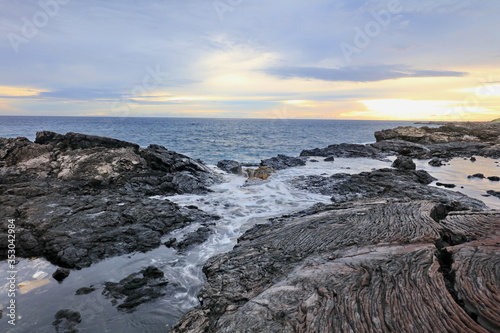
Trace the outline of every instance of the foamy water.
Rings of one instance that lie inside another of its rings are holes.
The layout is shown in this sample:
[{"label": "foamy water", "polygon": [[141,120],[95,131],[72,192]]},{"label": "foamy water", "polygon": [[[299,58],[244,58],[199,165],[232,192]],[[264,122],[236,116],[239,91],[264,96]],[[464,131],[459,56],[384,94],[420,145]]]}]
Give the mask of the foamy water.
[{"label": "foamy water", "polygon": [[[224,183],[212,187],[213,192],[205,195],[179,195],[167,197],[181,206],[195,205],[206,212],[222,216],[213,228],[214,232],[207,241],[183,253],[163,246],[146,253],[136,253],[108,259],[79,271],[72,271],[69,277],[59,284],[49,276],[58,268],[42,259],[31,260],[21,259],[17,266],[18,274],[17,282],[48,279],[48,283],[23,295],[17,293],[16,300],[19,305],[17,313],[20,317],[14,330],[7,322],[6,311],[8,285],[0,287],[0,303],[5,314],[0,321],[0,332],[54,332],[52,322],[57,311],[65,308],[80,312],[83,321],[77,326],[81,332],[153,332],[164,331],[173,324],[187,311],[198,304],[197,295],[205,280],[201,269],[206,260],[214,255],[230,251],[243,233],[257,223],[265,223],[268,218],[301,210],[319,202],[330,203],[330,197],[291,188],[288,180],[301,175],[331,175],[337,173],[357,173],[390,166],[390,161],[380,161],[362,158],[352,159],[337,159],[333,162],[324,162],[320,156],[317,163],[310,162],[305,166],[278,171],[266,181],[246,187],[244,177],[226,174]],[[139,306],[134,313],[119,313],[101,293],[103,283],[107,281],[117,281],[152,264],[161,269],[170,282],[165,297]],[[500,168],[495,160],[478,158],[474,165],[462,159],[451,160],[450,165],[439,168],[429,166],[426,161],[417,161],[418,167],[427,170],[441,182],[457,184],[457,190],[485,201],[492,208],[500,208],[500,199],[492,197],[486,198],[482,196],[488,188],[498,190],[500,183],[467,179],[468,174],[480,172],[487,176],[500,175]],[[164,241],[174,237],[181,241],[189,232],[195,231],[201,224],[194,224],[166,235]],[[94,285],[98,289],[89,295],[74,296],[76,289]],[[7,262],[1,262],[0,282],[6,280]],[[159,201],[168,198],[156,196]]]}]

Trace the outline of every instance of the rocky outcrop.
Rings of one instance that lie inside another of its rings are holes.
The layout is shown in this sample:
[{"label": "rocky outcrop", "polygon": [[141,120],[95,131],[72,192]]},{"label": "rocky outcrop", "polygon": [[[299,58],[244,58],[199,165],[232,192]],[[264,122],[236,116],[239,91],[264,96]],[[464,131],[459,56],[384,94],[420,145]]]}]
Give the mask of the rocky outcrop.
[{"label": "rocky outcrop", "polygon": [[393,162],[392,167],[402,170],[414,170],[416,169],[416,165],[410,157],[406,156],[398,156],[396,160]]},{"label": "rocky outcrop", "polygon": [[168,281],[164,276],[164,272],[153,266],[149,266],[136,273],[133,273],[118,282],[106,282],[102,294],[107,297],[112,299],[112,304],[117,305],[117,309],[123,311],[132,312],[140,305],[158,298],[165,295]]},{"label": "rocky outcrop", "polygon": [[352,200],[371,198],[394,198],[408,200],[429,200],[443,204],[455,210],[470,209],[480,210],[485,209],[485,205],[481,201],[468,197],[460,192],[446,191],[433,187],[427,185],[436,180],[425,171],[421,170],[408,170],[381,169],[374,171],[351,175],[342,173],[329,176],[301,176],[292,180],[292,185],[300,189],[331,196],[332,202],[344,202]]},{"label": "rocky outcrop", "polygon": [[242,164],[238,162],[233,160],[222,160],[217,163],[217,167],[224,171],[228,173],[240,175],[244,174],[243,173]]},{"label": "rocky outcrop", "polygon": [[284,155],[278,154],[278,156],[267,159],[261,161],[261,166],[266,166],[271,168],[275,170],[281,170],[292,167],[303,166],[307,164],[303,158],[291,157]]},{"label": "rocky outcrop", "polygon": [[369,145],[353,144],[349,144],[343,143],[341,144],[334,144],[322,149],[318,148],[307,150],[303,150],[300,154],[300,156],[311,156],[334,157],[346,158],[359,157],[363,157],[377,159],[385,159],[389,154],[384,153],[384,152]]},{"label": "rocky outcrop", "polygon": [[374,134],[377,141],[394,140],[401,140],[410,142],[423,144],[438,143],[461,142],[479,142],[498,143],[500,132],[500,128],[499,124],[491,123],[450,123],[436,128],[432,128],[425,126],[417,128],[410,126],[403,126],[392,129],[379,131]]},{"label": "rocky outcrop", "polygon": [[498,327],[499,290],[498,249],[499,212],[460,212],[446,217],[448,209],[442,205],[427,201],[412,201],[376,198],[372,200],[353,201],[327,206],[320,206],[302,213],[275,219],[270,223],[256,226],[240,237],[238,244],[231,252],[211,258],[203,268],[208,281],[200,295],[203,303],[191,311],[173,328],[172,332],[413,332],[418,328],[419,332],[477,332],[497,331]]},{"label": "rocky outcrop", "polygon": [[420,159],[427,159],[438,158],[448,160],[454,157],[460,157],[481,156],[493,158],[500,158],[500,123],[450,123],[437,128],[407,126],[375,132],[376,142],[372,144],[341,144],[331,145],[325,148],[318,148],[302,151],[300,156],[362,157],[383,159],[391,155],[402,155]]},{"label": "rocky outcrop", "polygon": [[[170,201],[150,198],[155,195],[169,195],[179,193],[204,193],[209,191],[208,186],[219,181],[219,176],[202,163],[156,145],[152,145],[144,149],[134,144],[107,138],[71,133],[65,135],[49,132],[39,132],[35,144],[24,138],[6,139],[0,137],[0,207],[2,215],[16,220],[17,255],[21,257],[44,256],[53,263],[68,268],[81,268],[107,257],[138,251],[147,251],[159,246],[163,235],[175,229],[183,227],[194,221],[203,222],[215,218],[196,209],[182,209]],[[7,226],[2,224],[0,234],[2,253],[6,254]]]}]

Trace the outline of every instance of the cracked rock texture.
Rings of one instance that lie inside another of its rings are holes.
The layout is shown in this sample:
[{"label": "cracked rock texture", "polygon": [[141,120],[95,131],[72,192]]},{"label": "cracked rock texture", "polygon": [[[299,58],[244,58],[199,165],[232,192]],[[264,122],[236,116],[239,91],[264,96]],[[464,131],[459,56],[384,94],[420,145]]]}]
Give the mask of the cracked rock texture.
[{"label": "cracked rock texture", "polygon": [[[492,238],[499,229],[500,212],[478,212],[464,211],[448,217],[442,222],[447,213],[446,206],[428,201],[411,201],[387,199],[353,201],[316,208],[293,216],[278,218],[267,224],[256,226],[241,237],[238,244],[231,252],[219,255],[209,260],[204,268],[208,281],[201,293],[202,305],[192,310],[173,328],[172,332],[486,332],[496,332],[500,307],[498,289],[498,241]],[[455,287],[459,298],[467,305],[461,306],[448,291],[447,282],[437,257],[438,249],[436,243],[448,244],[442,238],[459,240],[466,243],[448,248],[455,259],[453,267],[456,277]],[[488,251],[496,252],[496,259],[487,261]],[[478,313],[476,318],[469,313]]]}]

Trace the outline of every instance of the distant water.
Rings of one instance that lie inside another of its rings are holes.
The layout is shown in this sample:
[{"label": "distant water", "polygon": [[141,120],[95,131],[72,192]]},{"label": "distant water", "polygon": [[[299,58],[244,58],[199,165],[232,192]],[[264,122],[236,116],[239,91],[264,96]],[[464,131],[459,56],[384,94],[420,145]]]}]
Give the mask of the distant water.
[{"label": "distant water", "polygon": [[358,143],[375,142],[374,131],[402,126],[416,125],[412,122],[390,121],[321,120],[254,119],[227,119],[181,118],[81,117],[4,116],[0,116],[0,137],[13,137],[22,136],[34,141],[36,131],[48,130],[60,133],[75,132],[110,137],[136,143],[144,147],[150,144],[159,144],[169,149],[212,164],[223,159],[232,159],[244,162],[255,162],[281,154],[296,156],[304,149],[323,147],[336,143]]}]

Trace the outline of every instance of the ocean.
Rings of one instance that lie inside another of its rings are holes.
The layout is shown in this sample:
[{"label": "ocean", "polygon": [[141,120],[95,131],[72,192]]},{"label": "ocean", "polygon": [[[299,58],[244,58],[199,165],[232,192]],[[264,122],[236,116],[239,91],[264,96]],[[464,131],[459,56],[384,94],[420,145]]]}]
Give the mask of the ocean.
[{"label": "ocean", "polygon": [[402,126],[419,126],[410,121],[382,121],[271,119],[227,119],[181,118],[85,117],[10,116],[0,116],[0,137],[26,137],[33,141],[37,131],[47,130],[63,134],[73,132],[110,137],[135,143],[143,147],[153,144],[159,144],[169,149],[196,159],[200,159],[209,164],[215,164],[222,159],[230,159],[252,163],[281,154],[298,156],[303,149],[321,148],[336,143],[360,143],[375,142],[374,131]]}]

